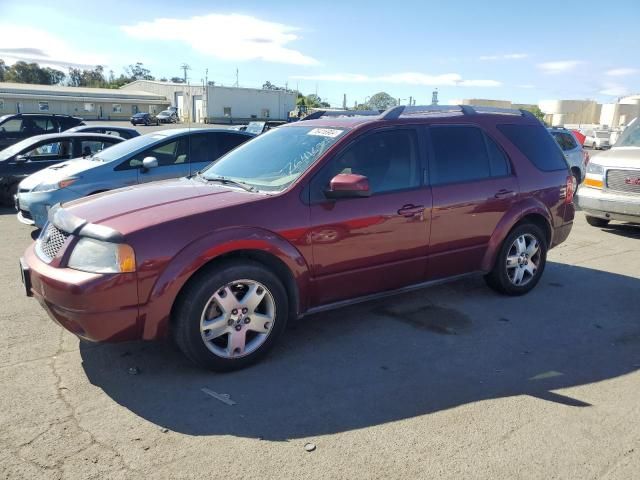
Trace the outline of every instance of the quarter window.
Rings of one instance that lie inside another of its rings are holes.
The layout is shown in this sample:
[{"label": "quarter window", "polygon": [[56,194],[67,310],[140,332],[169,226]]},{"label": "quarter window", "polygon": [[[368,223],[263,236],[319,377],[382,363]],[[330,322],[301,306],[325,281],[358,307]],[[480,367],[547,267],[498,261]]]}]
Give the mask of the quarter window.
[{"label": "quarter window", "polygon": [[573,136],[567,133],[559,132],[552,132],[552,135],[558,144],[559,144],[563,151],[568,151],[573,150],[577,146]]},{"label": "quarter window", "polygon": [[497,126],[498,130],[504,134],[508,139],[512,143],[540,170],[545,171],[567,170],[568,166],[562,152],[547,130],[541,125],[526,125],[504,124]]}]

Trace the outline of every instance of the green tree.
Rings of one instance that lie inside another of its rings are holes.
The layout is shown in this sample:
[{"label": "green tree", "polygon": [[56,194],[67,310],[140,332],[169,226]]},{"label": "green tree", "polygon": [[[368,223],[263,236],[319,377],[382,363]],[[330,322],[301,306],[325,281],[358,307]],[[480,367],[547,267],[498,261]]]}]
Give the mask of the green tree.
[{"label": "green tree", "polygon": [[125,74],[133,80],[130,81],[141,80],[153,80],[155,79],[151,74],[149,69],[145,68],[141,62],[137,62],[136,64],[130,64],[125,70]]},{"label": "green tree", "polygon": [[182,77],[171,77],[170,81],[174,83],[185,83],[184,78]]},{"label": "green tree", "polygon": [[5,80],[6,69],[7,69],[6,65],[4,61],[5,60],[0,59],[0,82],[4,82]]},{"label": "green tree", "polygon": [[372,95],[367,103],[369,108],[374,109],[385,110],[389,108],[397,105],[397,100],[387,93],[385,92],[379,92],[373,95]]},{"label": "green tree", "polygon": [[4,74],[4,80],[8,82],[35,84],[53,85],[64,80],[65,74],[59,71],[48,67],[42,68],[36,63],[28,63],[20,60],[10,67],[5,67]]},{"label": "green tree", "polygon": [[527,107],[522,107],[523,110],[526,110],[532,113],[539,120],[544,122],[544,119],[545,115],[537,105],[533,105],[535,106]]}]

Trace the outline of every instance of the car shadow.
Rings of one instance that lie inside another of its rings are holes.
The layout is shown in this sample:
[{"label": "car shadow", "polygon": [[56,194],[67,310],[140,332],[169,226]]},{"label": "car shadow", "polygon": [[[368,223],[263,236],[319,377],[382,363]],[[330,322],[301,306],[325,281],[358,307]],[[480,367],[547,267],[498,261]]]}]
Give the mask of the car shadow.
[{"label": "car shadow", "polygon": [[308,317],[287,330],[280,345],[264,361],[248,369],[228,374],[209,373],[191,365],[175,348],[166,343],[91,344],[81,341],[80,350],[87,379],[119,404],[156,425],[189,435],[230,435],[276,441],[348,431],[414,417],[488,399],[525,394],[573,408],[590,408],[588,401],[556,390],[618,377],[640,369],[640,334],[635,299],[640,287],[640,279],[550,261],[540,284],[528,296],[502,297],[486,288],[481,278],[471,278],[454,283]]},{"label": "car shadow", "polygon": [[617,235],[630,238],[640,238],[640,225],[630,224],[610,224],[606,227],[602,228],[603,231]]}]

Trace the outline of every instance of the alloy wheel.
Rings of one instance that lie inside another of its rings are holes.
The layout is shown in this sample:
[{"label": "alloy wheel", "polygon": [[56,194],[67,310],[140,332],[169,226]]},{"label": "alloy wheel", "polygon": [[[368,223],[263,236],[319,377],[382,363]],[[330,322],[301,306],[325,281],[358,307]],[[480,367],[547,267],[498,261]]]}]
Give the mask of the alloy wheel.
[{"label": "alloy wheel", "polygon": [[208,349],[217,356],[229,359],[239,358],[250,354],[258,349],[267,339],[272,330],[276,313],[276,305],[272,293],[262,284],[253,280],[238,280],[228,283],[216,291],[207,302],[201,315],[200,326],[201,337]]},{"label": "alloy wheel", "polygon": [[516,238],[509,249],[506,259],[506,268],[509,281],[514,285],[519,287],[528,284],[535,276],[540,266],[541,258],[541,254],[540,243],[536,237],[528,232]]}]

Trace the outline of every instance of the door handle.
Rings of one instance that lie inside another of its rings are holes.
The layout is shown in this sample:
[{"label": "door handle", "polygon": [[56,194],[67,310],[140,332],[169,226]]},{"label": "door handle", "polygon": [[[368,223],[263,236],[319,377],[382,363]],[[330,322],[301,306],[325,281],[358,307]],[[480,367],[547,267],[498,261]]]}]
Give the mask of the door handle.
[{"label": "door handle", "polygon": [[500,199],[505,198],[512,197],[516,195],[516,192],[512,190],[504,189],[500,189],[494,196],[495,198]]},{"label": "door handle", "polygon": [[415,216],[420,215],[424,212],[424,206],[420,205],[406,204],[401,208],[397,211],[398,215],[406,217],[411,217]]}]

